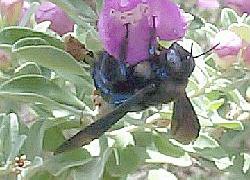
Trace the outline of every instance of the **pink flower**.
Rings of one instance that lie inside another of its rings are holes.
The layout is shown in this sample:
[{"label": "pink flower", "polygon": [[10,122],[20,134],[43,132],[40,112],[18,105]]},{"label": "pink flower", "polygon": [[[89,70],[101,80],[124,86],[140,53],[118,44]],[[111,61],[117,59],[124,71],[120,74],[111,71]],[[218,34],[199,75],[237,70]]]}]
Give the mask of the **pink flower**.
[{"label": "pink flower", "polygon": [[234,32],[227,30],[223,30],[216,34],[215,38],[213,43],[216,44],[220,44],[215,48],[215,52],[220,56],[218,57],[224,57],[230,55],[237,55],[239,52],[242,46],[242,42],[241,38],[234,33]]},{"label": "pink flower", "polygon": [[0,0],[0,11],[1,15],[5,21],[6,21],[8,25],[16,25],[16,24],[19,20],[21,13],[22,8],[23,6],[24,0]]},{"label": "pink flower", "polygon": [[233,32],[228,30],[223,30],[216,34],[213,41],[213,45],[219,44],[214,50],[216,54],[217,54],[219,58],[216,61],[217,64],[222,67],[225,68],[229,67],[229,66],[237,61],[237,56],[240,51],[240,50],[242,47],[242,39]]},{"label": "pink flower", "polygon": [[197,0],[197,1],[196,3],[199,8],[206,9],[218,9],[220,5],[218,1],[219,0]]},{"label": "pink flower", "polygon": [[35,19],[37,23],[40,23],[44,21],[50,21],[51,23],[50,28],[54,31],[58,33],[60,35],[62,35],[66,33],[71,32],[73,31],[74,23],[63,10],[54,4],[50,2],[42,2],[38,10],[35,15]]},{"label": "pink flower", "polygon": [[250,45],[247,46],[247,47],[243,49],[242,56],[244,63],[246,66],[246,67],[250,69]]},{"label": "pink flower", "polygon": [[153,26],[153,16],[155,16],[156,35],[161,39],[166,40],[173,40],[181,38],[185,35],[186,27],[186,22],[182,15],[180,10],[177,5],[172,2],[168,0],[106,0],[102,11],[100,15],[98,26],[100,38],[103,41],[104,47],[107,51],[117,59],[119,58],[121,44],[126,35],[126,31],[125,24],[129,24],[128,27],[128,47],[126,57],[126,62],[130,64],[135,64],[148,58],[148,51],[150,39],[150,32]]},{"label": "pink flower", "polygon": [[224,4],[227,6],[232,8],[241,13],[246,13],[250,14],[250,1],[248,0],[224,0]]}]

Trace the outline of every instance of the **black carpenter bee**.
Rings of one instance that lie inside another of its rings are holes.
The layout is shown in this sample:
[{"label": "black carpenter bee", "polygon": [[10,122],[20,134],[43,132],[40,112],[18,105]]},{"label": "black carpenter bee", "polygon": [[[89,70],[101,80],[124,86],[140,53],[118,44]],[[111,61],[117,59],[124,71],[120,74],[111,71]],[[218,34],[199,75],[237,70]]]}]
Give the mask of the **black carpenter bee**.
[{"label": "black carpenter bee", "polygon": [[[199,136],[200,126],[198,118],[190,101],[185,91],[189,78],[193,71],[195,66],[194,57],[192,55],[192,49],[190,53],[177,43],[173,43],[168,49],[163,49],[157,54],[155,50],[156,48],[149,43],[149,58],[145,61],[136,65],[128,66],[125,64],[126,48],[128,32],[121,47],[120,59],[116,59],[105,51],[99,57],[95,62],[93,70],[93,77],[96,89],[98,90],[105,101],[114,106],[114,110],[102,117],[79,132],[59,147],[55,152],[58,153],[88,144],[93,140],[100,137],[105,132],[128,112],[132,112],[144,110],[150,106],[154,106],[168,103],[173,101],[174,105],[171,126],[171,131],[174,138],[185,144],[190,142]],[[138,67],[143,64],[147,67],[143,72],[138,72]],[[213,48],[206,52],[206,53],[212,50]],[[128,24],[125,28],[128,29]]]}]

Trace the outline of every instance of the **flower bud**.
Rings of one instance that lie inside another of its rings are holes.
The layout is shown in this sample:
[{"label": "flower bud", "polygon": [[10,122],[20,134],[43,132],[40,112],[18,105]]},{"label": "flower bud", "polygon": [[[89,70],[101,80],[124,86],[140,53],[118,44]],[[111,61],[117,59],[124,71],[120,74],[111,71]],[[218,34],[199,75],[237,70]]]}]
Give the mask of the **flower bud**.
[{"label": "flower bud", "polygon": [[8,25],[16,25],[16,24],[19,20],[21,14],[24,1],[25,0],[0,0],[0,10],[2,18],[3,18]]},{"label": "flower bud", "polygon": [[3,70],[4,70],[10,67],[11,65],[11,59],[10,55],[3,50],[0,49],[0,69]]},{"label": "flower bud", "polygon": [[65,34],[69,32],[72,32],[74,27],[74,23],[64,11],[60,8],[54,4],[50,2],[42,2],[37,11],[35,14],[35,19],[37,23],[40,23],[44,21],[49,21],[51,22],[50,29],[51,29],[61,35]]},{"label": "flower bud", "polygon": [[219,57],[215,59],[215,63],[221,67],[223,68],[227,68],[237,61],[237,56],[240,51],[240,50],[242,47],[242,39],[233,32],[228,30],[223,30],[216,34],[213,40],[213,45],[219,44],[214,50],[215,52],[218,56]]},{"label": "flower bud", "polygon": [[250,69],[250,45],[249,45],[243,49],[242,54],[242,58],[244,63],[246,67]]},{"label": "flower bud", "polygon": [[224,2],[225,6],[230,7],[237,11],[241,13],[246,13],[250,14],[250,1],[248,0],[224,0]]},{"label": "flower bud", "polygon": [[199,8],[204,9],[218,9],[220,5],[218,1],[219,0],[197,0],[197,1],[196,3]]}]

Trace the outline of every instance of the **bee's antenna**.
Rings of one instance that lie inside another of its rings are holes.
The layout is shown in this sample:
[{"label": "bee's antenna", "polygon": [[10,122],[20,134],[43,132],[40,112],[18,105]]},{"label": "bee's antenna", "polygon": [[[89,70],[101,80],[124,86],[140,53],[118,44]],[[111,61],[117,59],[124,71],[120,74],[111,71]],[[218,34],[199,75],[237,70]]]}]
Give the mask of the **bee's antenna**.
[{"label": "bee's antenna", "polygon": [[[220,43],[217,44],[205,52],[200,54],[201,55],[195,56],[192,58],[197,58],[206,54],[210,52],[216,48]],[[192,55],[192,50],[191,53]]]},{"label": "bee's antenna", "polygon": [[129,23],[125,23],[127,24],[124,24],[126,32],[125,36],[121,44],[120,49],[119,58],[117,62],[118,62],[119,66],[120,73],[121,75],[120,80],[126,80],[126,73],[127,75],[126,68],[126,63],[125,63],[127,56],[128,44],[129,28]]}]

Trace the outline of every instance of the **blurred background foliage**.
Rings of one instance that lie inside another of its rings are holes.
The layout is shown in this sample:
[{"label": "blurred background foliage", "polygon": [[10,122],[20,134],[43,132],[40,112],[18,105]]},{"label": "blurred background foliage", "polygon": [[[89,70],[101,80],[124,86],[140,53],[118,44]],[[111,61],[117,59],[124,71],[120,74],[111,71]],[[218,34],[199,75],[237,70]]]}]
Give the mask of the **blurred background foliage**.
[{"label": "blurred background foliage", "polygon": [[[37,23],[34,15],[39,7],[39,0],[24,1],[28,6],[22,15],[18,15],[10,21],[2,14],[0,24],[0,114],[0,179],[47,179],[51,180],[62,179],[94,179],[151,179],[250,179],[250,142],[248,138],[250,134],[250,76],[249,72],[250,60],[244,59],[242,55],[250,40],[250,18],[247,14],[228,8],[226,4],[220,1],[220,7],[212,9],[204,8],[197,6],[196,0],[176,1],[185,12],[185,16],[188,20],[188,30],[185,37],[179,43],[189,51],[193,42],[193,54],[197,55],[210,48],[217,33],[222,30],[230,30],[240,37],[244,44],[232,63],[218,63],[225,60],[214,53],[196,59],[196,67],[189,82],[187,90],[202,125],[200,136],[196,141],[188,145],[183,145],[172,139],[169,130],[169,125],[172,113],[172,104],[153,107],[140,113],[129,113],[116,124],[98,140],[94,140],[91,144],[79,149],[54,156],[53,151],[66,139],[96,119],[97,114],[91,98],[94,87],[91,76],[91,68],[94,58],[102,48],[98,35],[96,25],[102,4],[102,0],[91,1],[75,0],[50,0],[64,11],[75,23],[72,32],[63,35],[50,28],[50,22],[46,21]],[[167,48],[171,42],[161,42]]]}]

